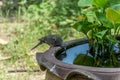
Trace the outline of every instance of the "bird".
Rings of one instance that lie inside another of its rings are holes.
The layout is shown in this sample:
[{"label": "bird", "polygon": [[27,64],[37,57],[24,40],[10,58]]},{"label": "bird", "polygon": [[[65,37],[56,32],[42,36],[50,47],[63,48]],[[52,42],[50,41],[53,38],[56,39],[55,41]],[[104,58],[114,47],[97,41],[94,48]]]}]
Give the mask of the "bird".
[{"label": "bird", "polygon": [[66,44],[64,44],[62,38],[58,35],[50,34],[48,35],[43,37],[39,39],[37,40],[39,40],[38,44],[33,47],[32,49],[31,47],[31,50],[35,49],[35,48],[44,43],[48,44],[50,47],[60,47],[64,49],[66,52]]}]

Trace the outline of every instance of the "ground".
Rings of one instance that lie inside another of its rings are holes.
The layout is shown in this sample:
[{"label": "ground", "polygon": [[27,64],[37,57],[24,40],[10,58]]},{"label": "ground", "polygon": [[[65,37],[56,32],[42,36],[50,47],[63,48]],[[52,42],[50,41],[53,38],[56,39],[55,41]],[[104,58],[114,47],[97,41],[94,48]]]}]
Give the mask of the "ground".
[{"label": "ground", "polygon": [[[45,76],[45,72],[41,71],[37,72],[31,72],[31,68],[33,70],[37,70],[35,69],[39,70],[39,65],[38,67],[35,57],[34,53],[33,55],[28,55],[25,57],[22,56],[20,57],[16,60],[12,60],[12,56],[10,56],[14,54],[9,53],[11,52],[8,52],[13,50],[9,50],[9,46],[6,45],[8,45],[12,43],[13,39],[17,38],[16,37],[15,27],[18,26],[22,26],[25,24],[23,23],[18,23],[17,21],[11,22],[8,20],[7,22],[4,18],[0,18],[0,80],[44,80]],[[29,70],[26,72],[17,72],[11,73],[7,72],[10,70]],[[7,47],[7,49],[5,48]]]}]

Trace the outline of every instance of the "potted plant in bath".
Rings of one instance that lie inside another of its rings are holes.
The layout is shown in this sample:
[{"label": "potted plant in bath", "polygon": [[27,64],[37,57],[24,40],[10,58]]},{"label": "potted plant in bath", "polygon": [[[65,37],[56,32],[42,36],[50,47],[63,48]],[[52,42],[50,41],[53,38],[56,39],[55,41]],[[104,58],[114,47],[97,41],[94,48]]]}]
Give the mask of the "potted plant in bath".
[{"label": "potted plant in bath", "polygon": [[[66,52],[67,56],[72,56],[72,53],[68,53],[71,46],[75,46],[79,44],[81,44],[80,45],[88,43],[88,50],[86,50],[85,54],[78,54],[77,57],[74,58],[73,64],[67,64],[69,63],[69,59],[68,62],[64,61],[66,56],[63,56],[62,52],[64,52],[63,50],[57,47],[51,48],[48,50],[43,54],[41,54],[37,53],[36,56],[38,63],[43,70],[47,69],[47,75],[46,80],[120,80],[120,55],[120,39],[119,35],[120,25],[120,1],[118,0],[79,0],[78,4],[80,7],[80,14],[75,21],[73,28],[85,34],[87,38],[76,40],[70,41],[66,43],[67,47],[67,48]],[[78,47],[77,49],[82,50],[81,46],[80,49]],[[62,56],[62,60],[61,58]]]},{"label": "potted plant in bath", "polygon": [[[120,67],[119,60],[120,54],[119,50],[118,50],[120,46],[120,42],[118,38],[119,37],[120,25],[120,4],[116,4],[112,3],[111,5],[111,0],[88,0],[81,0],[79,1],[79,5],[81,8],[81,13],[79,17],[79,19],[77,23],[75,23],[74,28],[79,31],[85,34],[89,41],[89,47],[90,45],[89,53],[93,58],[94,63],[93,66],[98,67]],[[118,48],[116,51],[115,48]]]}]

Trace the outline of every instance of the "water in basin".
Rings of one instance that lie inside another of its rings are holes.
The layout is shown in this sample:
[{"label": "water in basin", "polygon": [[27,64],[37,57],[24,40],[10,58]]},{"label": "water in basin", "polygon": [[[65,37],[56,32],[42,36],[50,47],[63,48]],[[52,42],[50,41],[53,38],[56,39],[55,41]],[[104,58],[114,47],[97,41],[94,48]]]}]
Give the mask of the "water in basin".
[{"label": "water in basin", "polygon": [[[66,50],[66,54],[67,56],[61,59],[61,61],[66,63],[73,64],[74,59],[80,54],[83,53],[81,54],[86,54],[87,52],[88,49],[89,51],[89,47],[87,43],[81,45],[75,46]],[[60,53],[63,54],[64,54],[64,52]]]},{"label": "water in basin", "polygon": [[[89,56],[91,56],[89,53],[88,55],[87,52],[89,50],[89,46],[88,43],[83,44],[79,45],[78,45],[70,48],[66,50],[66,54],[67,55],[63,57],[62,54],[63,55],[65,52],[64,50],[61,54],[60,52],[60,56],[56,56],[57,59],[61,60],[61,61],[66,63],[73,64],[74,61],[77,56],[81,54],[86,54]],[[115,47],[114,46],[114,50],[116,50],[116,52],[120,50],[119,49]],[[61,57],[62,55],[62,58],[58,58]],[[117,46],[117,44],[114,45]]]}]

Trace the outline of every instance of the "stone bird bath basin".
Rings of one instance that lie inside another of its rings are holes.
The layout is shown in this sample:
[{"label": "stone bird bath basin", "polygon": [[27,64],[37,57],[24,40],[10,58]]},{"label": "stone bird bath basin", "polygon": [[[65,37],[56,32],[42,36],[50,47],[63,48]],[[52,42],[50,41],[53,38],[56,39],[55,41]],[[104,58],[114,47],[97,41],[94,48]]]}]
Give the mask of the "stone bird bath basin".
[{"label": "stone bird bath basin", "polygon": [[[71,55],[71,54],[73,53],[68,53],[72,51],[75,52],[76,52],[76,50],[72,50],[75,47],[79,47],[78,45],[82,45],[85,44],[89,41],[85,38],[77,40],[74,40],[66,42],[67,46],[67,52],[66,50],[67,55],[67,56],[64,55],[65,54],[60,54],[64,52],[63,51],[62,49],[57,47],[51,48],[50,48],[46,51],[43,53],[41,53],[37,52],[36,54],[36,58],[41,70],[47,70],[46,75],[46,79],[44,80],[120,80],[120,68],[105,68],[93,67],[80,65],[76,65],[72,64],[72,60],[75,58],[73,56],[77,55],[77,54]],[[85,50],[83,49],[87,50],[88,46],[82,46],[81,48],[82,49],[79,48],[78,52],[80,50]],[[65,58],[67,58],[68,55],[68,57],[69,58],[70,58],[71,59],[70,60]],[[70,55],[72,56],[71,57],[69,57]],[[86,47],[84,48],[82,48],[82,47]]]}]

